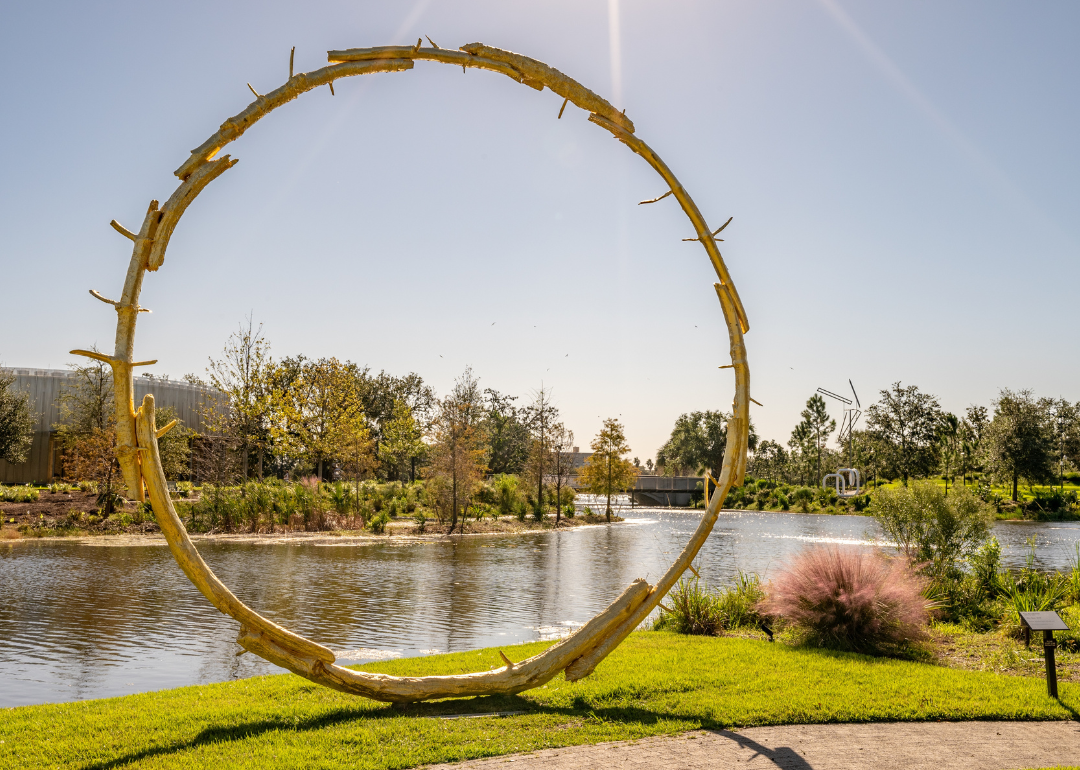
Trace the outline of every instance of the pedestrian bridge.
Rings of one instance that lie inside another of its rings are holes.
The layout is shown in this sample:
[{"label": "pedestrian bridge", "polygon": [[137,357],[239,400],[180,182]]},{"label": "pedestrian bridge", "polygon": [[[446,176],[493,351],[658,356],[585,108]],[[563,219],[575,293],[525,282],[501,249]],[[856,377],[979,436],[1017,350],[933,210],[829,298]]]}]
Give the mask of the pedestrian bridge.
[{"label": "pedestrian bridge", "polygon": [[[691,476],[671,476],[639,475],[633,489],[623,492],[630,496],[633,505],[668,507],[686,507],[691,503],[694,493],[698,491],[698,485],[703,483],[703,477]],[[580,488],[576,476],[569,485],[576,490]]]}]

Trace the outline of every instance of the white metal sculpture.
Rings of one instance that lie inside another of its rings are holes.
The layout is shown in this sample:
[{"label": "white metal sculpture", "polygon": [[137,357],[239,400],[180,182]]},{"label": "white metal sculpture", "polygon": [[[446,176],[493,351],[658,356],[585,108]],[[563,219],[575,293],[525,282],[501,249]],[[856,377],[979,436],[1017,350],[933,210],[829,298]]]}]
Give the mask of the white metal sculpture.
[{"label": "white metal sculpture", "polygon": [[[240,622],[239,645],[267,660],[325,686],[382,701],[407,702],[438,698],[518,692],[541,685],[563,671],[571,682],[586,676],[652,611],[690,565],[710,533],[729,488],[742,483],[745,472],[748,430],[749,372],[743,336],[749,330],[746,315],[716,244],[719,229],[711,230],[692,199],[660,157],[636,135],[633,123],[610,103],[552,67],[522,55],[476,43],[453,50],[422,46],[419,39],[415,45],[329,51],[329,65],[313,72],[292,74],[283,86],[256,98],[247,108],[224,122],[174,173],[182,181],[163,206],[152,200],[138,233],[112,222],[112,227],[135,243],[120,299],[113,301],[92,290],[94,297],[113,306],[119,315],[113,356],[82,350],[71,351],[110,363],[113,371],[116,395],[117,454],[131,499],[142,501],[148,497],[171,552],[190,580],[218,610]],[[720,281],[714,284],[729,335],[731,364],[735,374],[735,393],[722,471],[706,511],[684,550],[655,585],[636,579],[610,606],[570,636],[530,659],[514,663],[503,654],[504,668],[456,676],[396,677],[352,670],[336,665],[333,651],[265,619],[234,596],[203,561],[176,512],[166,486],[157,440],[173,426],[156,427],[154,397],[147,395],[137,410],[133,401],[133,368],[157,362],[134,360],[134,335],[143,278],[162,267],[170,237],[187,207],[204,188],[238,161],[218,153],[271,111],[316,88],[351,76],[411,70],[417,60],[495,71],[540,92],[546,87],[563,98],[559,118],[570,103],[589,112],[589,120],[607,131],[643,159],[661,176],[669,190],[646,204],[674,195],[695,229],[695,240],[701,243]]]},{"label": "white metal sculpture", "polygon": [[823,478],[822,484],[824,489],[828,487],[831,479],[833,487],[840,498],[855,496],[861,494],[861,475],[858,469],[852,468],[839,468],[836,473],[826,474]]}]

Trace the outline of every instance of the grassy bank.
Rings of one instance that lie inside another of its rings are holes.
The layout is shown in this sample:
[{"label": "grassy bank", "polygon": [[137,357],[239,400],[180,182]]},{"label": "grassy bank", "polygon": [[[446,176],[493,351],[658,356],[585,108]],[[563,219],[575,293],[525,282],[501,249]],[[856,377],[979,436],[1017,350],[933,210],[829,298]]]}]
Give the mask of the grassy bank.
[{"label": "grassy bank", "polygon": [[[749,639],[690,637],[661,632],[638,632],[631,636],[590,678],[573,685],[560,679],[520,696],[483,698],[394,707],[332,692],[290,674],[87,702],[26,707],[0,711],[0,766],[7,768],[232,767],[401,768],[544,748],[679,732],[687,729],[793,723],[989,719],[1080,719],[1080,685],[1061,684],[1061,702],[1049,699],[1041,680],[773,644]],[[496,649],[370,664],[364,669],[394,674],[446,674],[501,666]],[[505,649],[511,658],[518,660],[543,648],[544,642]],[[441,719],[452,714],[519,711],[523,714],[465,719]]]},{"label": "grassy bank", "polygon": [[[864,493],[855,497],[840,499],[832,487],[808,487],[748,477],[745,484],[730,491],[724,502],[725,509],[836,515],[872,515],[871,504],[878,489],[896,489],[903,486],[901,481],[875,481],[864,487]],[[997,520],[1074,521],[1080,521],[1080,486],[1071,480],[1061,488],[1055,485],[1025,485],[1020,488],[1017,502],[1010,501],[1011,488],[1001,485],[988,485],[984,482],[972,482],[966,485],[958,479],[949,485],[950,491],[963,485],[992,506]],[[916,483],[931,483],[944,490],[945,482],[942,478],[914,479]],[[697,499],[695,505],[704,508],[704,499]]]}]

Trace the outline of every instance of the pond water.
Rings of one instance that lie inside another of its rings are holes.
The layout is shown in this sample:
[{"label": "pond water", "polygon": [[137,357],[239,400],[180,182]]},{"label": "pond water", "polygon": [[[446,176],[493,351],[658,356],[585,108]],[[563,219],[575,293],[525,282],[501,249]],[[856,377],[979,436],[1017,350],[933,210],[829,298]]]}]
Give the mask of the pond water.
[{"label": "pond water", "polygon": [[[527,535],[501,535],[418,542],[336,543],[199,543],[200,551],[217,575],[245,602],[275,621],[332,648],[344,664],[559,637],[592,617],[638,576],[655,582],[682,548],[699,520],[699,511],[640,509],[623,512],[625,523]],[[59,541],[0,543],[0,707],[89,699],[239,678],[281,671],[251,654],[236,657],[238,623],[216,612],[187,580],[164,545],[113,546]],[[880,533],[868,517],[744,512],[724,512],[697,562],[703,578],[716,585],[730,582],[740,569],[767,576],[793,552],[815,542],[863,548]],[[998,523],[995,528],[1007,566],[1022,566],[1031,536],[1037,539],[1038,565],[1049,570],[1067,568],[1080,540],[1080,523]]]}]

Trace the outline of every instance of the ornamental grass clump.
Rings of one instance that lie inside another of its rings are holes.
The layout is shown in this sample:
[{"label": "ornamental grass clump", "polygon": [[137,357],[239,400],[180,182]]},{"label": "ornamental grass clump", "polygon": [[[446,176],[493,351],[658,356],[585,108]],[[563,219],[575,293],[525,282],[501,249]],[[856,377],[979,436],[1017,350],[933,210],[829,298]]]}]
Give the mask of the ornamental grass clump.
[{"label": "ornamental grass clump", "polygon": [[756,627],[762,622],[757,607],[764,596],[758,576],[740,571],[735,584],[717,593],[712,592],[706,584],[697,578],[680,580],[667,596],[667,604],[661,603],[659,616],[653,625],[654,630],[668,630],[691,635],[718,635],[725,630],[733,630],[744,627]]},{"label": "ornamental grass clump", "polygon": [[930,605],[923,595],[926,580],[914,572],[903,559],[833,546],[812,548],[797,555],[791,565],[777,576],[765,589],[766,595],[760,606],[762,613],[779,618],[802,633],[806,642],[834,648],[864,652],[883,651],[926,639]]}]

